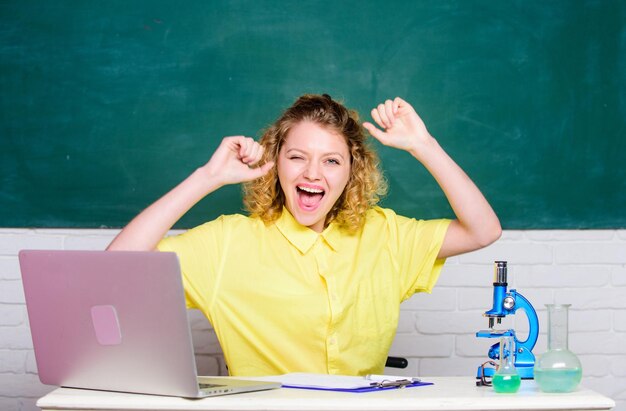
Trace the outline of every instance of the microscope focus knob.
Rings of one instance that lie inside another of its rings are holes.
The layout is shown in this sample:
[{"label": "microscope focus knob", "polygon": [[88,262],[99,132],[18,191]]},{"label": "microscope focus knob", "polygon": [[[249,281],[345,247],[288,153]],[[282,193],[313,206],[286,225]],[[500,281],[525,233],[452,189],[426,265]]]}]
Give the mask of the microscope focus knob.
[{"label": "microscope focus knob", "polygon": [[510,310],[514,308],[515,304],[515,299],[511,296],[507,296],[503,301],[503,306],[506,310]]}]

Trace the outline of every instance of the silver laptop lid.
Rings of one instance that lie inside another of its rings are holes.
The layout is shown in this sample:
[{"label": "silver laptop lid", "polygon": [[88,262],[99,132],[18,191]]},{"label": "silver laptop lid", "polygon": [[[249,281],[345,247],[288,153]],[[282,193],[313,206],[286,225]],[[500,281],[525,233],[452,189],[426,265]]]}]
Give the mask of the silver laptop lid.
[{"label": "silver laptop lid", "polygon": [[178,261],[175,253],[144,252],[65,251],[23,250],[19,255],[22,277],[39,376],[44,384],[106,390],[189,397],[199,396],[196,369]]}]

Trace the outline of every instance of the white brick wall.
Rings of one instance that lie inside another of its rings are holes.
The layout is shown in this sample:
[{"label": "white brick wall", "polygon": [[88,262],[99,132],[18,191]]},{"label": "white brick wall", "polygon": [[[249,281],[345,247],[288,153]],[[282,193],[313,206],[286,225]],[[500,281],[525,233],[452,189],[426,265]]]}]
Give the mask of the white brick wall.
[{"label": "white brick wall", "polygon": [[[570,320],[570,348],[579,355],[584,367],[583,385],[617,400],[617,411],[626,411],[626,230],[544,230],[538,231],[506,231],[501,240],[486,249],[448,260],[439,283],[431,295],[421,294],[403,303],[397,335],[390,354],[406,357],[410,366],[404,370],[388,370],[389,373],[427,376],[474,375],[477,366],[485,360],[488,347],[496,341],[474,337],[476,330],[487,328],[487,321],[481,314],[492,305],[492,261],[506,259],[509,263],[509,288],[515,288],[532,302],[538,312],[541,330],[535,353],[540,354],[546,350],[546,303],[571,303]],[[116,230],[46,230],[0,229],[0,410],[35,410],[35,400],[53,388],[39,384],[24,302],[17,257],[18,250],[26,248],[61,249],[103,249],[116,234]],[[221,350],[209,323],[197,311],[190,311],[189,317],[192,328],[199,372],[205,375],[226,374]],[[527,332],[527,323],[522,314],[503,320],[503,327],[514,327],[521,333]]]}]

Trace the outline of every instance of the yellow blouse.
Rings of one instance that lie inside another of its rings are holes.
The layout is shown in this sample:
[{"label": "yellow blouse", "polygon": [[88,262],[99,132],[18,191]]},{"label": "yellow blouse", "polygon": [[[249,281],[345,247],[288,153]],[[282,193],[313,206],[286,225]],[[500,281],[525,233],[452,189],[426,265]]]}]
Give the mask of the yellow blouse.
[{"label": "yellow blouse", "polygon": [[389,348],[393,340],[398,321],[400,303],[416,292],[431,292],[445,260],[436,259],[450,220],[416,220],[396,215],[392,210],[375,207],[368,211],[364,228],[352,236],[332,222],[321,234],[297,223],[286,209],[275,223],[267,226],[259,219],[238,215],[223,216],[180,235],[164,239],[158,246],[160,251],[176,251],[180,260],[188,308],[199,308],[212,323],[223,350],[230,374],[239,376],[270,375],[292,372],[306,372],[355,375],[382,373]]}]

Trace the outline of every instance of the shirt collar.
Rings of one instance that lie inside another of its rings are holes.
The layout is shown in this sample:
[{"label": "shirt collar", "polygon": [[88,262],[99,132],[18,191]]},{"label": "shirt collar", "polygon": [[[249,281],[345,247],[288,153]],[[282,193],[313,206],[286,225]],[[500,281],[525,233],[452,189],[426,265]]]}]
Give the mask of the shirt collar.
[{"label": "shirt collar", "polygon": [[339,227],[332,221],[321,234],[309,228],[298,223],[287,209],[284,206],[281,215],[275,223],[278,229],[289,242],[297,248],[303,254],[307,253],[315,243],[320,235],[330,247],[336,251],[339,244],[341,235]]}]

